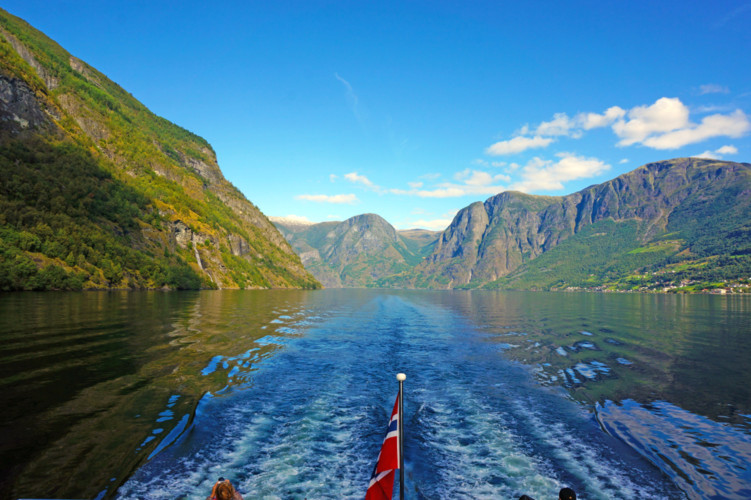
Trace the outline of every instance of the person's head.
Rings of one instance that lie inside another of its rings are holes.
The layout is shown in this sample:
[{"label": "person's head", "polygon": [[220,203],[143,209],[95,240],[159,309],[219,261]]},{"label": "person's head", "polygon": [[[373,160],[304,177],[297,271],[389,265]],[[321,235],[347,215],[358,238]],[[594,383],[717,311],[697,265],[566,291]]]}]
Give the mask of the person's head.
[{"label": "person's head", "polygon": [[560,489],[559,496],[559,500],[576,500],[576,494],[573,489],[567,487]]},{"label": "person's head", "polygon": [[217,500],[232,500],[235,494],[235,490],[229,480],[225,480],[217,483],[215,493]]}]

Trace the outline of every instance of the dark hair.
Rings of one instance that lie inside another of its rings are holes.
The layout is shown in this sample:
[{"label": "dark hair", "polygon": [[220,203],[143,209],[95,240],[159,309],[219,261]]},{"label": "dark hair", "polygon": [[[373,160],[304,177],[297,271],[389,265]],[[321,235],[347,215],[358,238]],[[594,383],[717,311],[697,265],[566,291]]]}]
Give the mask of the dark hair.
[{"label": "dark hair", "polygon": [[576,494],[573,489],[567,487],[560,489],[559,496],[559,500],[576,500]]}]

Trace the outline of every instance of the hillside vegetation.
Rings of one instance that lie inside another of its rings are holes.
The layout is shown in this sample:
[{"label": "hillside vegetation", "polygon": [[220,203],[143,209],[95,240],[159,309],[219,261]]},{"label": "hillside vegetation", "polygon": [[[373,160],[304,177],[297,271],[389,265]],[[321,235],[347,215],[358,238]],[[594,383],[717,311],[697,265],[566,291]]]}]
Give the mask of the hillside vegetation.
[{"label": "hillside vegetation", "polygon": [[318,282],[304,269],[298,256],[265,216],[222,176],[212,147],[200,137],[152,113],[126,91],[20,19],[0,10],[0,229],[0,290],[27,290],[105,288],[217,288],[319,287]]}]

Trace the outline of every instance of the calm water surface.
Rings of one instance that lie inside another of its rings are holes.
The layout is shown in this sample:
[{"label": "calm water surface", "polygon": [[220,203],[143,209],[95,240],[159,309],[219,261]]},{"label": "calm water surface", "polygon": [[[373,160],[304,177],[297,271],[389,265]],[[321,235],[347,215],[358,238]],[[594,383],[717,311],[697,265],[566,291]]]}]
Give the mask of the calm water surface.
[{"label": "calm water surface", "polygon": [[218,291],[187,293],[0,294],[0,493],[3,498],[34,497],[205,498],[217,476],[232,478],[246,498],[363,498],[397,389],[394,373],[405,371],[406,498],[518,498],[523,492],[538,499],[555,498],[561,485],[572,485],[583,498],[751,498],[751,298],[737,297],[538,293],[331,290],[323,291]]}]

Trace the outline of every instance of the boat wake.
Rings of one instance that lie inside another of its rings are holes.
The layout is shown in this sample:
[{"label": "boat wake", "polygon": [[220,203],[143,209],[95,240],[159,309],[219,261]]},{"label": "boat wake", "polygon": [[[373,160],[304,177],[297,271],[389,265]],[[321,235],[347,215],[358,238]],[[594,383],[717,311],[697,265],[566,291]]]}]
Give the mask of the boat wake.
[{"label": "boat wake", "polygon": [[489,342],[462,318],[440,307],[400,296],[380,294],[353,310],[341,311],[313,323],[287,314],[265,341],[281,343],[273,355],[262,360],[244,377],[242,356],[208,360],[204,370],[214,376],[221,371],[243,383],[229,386],[220,394],[207,394],[199,403],[192,425],[175,441],[138,470],[116,493],[120,498],[205,498],[219,475],[231,479],[245,498],[362,498],[375,463],[397,389],[394,374],[405,372],[405,463],[407,498],[517,498],[524,493],[536,498],[554,498],[561,486],[571,486],[584,498],[679,498],[683,495],[664,473],[617,438],[603,432],[592,416],[558,391],[539,386],[525,367],[504,360],[498,344]]}]

